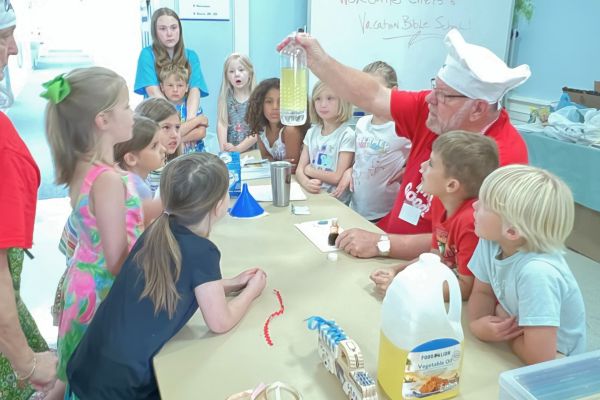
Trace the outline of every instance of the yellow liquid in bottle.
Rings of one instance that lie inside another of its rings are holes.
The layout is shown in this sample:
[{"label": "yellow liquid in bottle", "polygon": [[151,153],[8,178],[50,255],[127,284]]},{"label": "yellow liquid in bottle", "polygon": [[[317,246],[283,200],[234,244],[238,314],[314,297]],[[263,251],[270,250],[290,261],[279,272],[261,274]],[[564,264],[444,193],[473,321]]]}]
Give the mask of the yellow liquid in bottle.
[{"label": "yellow liquid in bottle", "polygon": [[402,386],[404,382],[405,367],[408,351],[397,347],[381,331],[380,336],[380,347],[379,352],[377,378],[380,384],[380,386],[391,400],[402,400]]},{"label": "yellow liquid in bottle", "polygon": [[281,68],[280,97],[280,108],[281,122],[285,125],[296,126],[304,124],[306,120],[307,92],[307,72],[306,68],[295,70],[291,68]]}]

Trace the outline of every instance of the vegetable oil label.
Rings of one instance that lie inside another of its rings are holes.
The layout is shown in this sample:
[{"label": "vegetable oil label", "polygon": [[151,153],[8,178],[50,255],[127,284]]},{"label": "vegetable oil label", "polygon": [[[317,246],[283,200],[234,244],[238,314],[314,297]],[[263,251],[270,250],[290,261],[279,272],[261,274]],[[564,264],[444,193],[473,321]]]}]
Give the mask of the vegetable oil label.
[{"label": "vegetable oil label", "polygon": [[461,364],[461,343],[454,339],[447,338],[430,341],[418,346],[407,354],[402,395],[404,399],[425,398],[445,398],[450,397],[458,391],[459,375]]}]

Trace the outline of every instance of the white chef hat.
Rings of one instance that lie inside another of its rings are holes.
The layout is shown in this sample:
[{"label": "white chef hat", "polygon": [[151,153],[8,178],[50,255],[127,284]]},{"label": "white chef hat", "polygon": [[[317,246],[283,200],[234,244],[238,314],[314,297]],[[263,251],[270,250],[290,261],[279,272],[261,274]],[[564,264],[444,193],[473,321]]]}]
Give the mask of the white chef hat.
[{"label": "white chef hat", "polygon": [[0,0],[0,30],[8,28],[14,26],[16,23],[16,19],[15,15],[14,10],[10,1],[11,0]]},{"label": "white chef hat", "polygon": [[490,104],[498,102],[507,92],[525,82],[531,74],[529,66],[524,64],[514,68],[510,68],[489,49],[466,42],[458,30],[452,29],[447,34],[444,41],[448,49],[448,53],[445,63],[438,72],[438,77],[449,86],[469,98],[486,100]]}]

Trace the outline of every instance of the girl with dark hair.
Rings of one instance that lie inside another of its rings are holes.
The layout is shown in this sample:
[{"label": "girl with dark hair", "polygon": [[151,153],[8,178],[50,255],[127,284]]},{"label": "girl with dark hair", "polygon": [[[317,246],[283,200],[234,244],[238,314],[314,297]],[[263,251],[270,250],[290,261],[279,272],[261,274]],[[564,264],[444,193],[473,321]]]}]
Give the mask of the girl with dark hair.
[{"label": "girl with dark hair", "polygon": [[287,160],[296,165],[302,149],[302,142],[310,124],[309,120],[302,126],[285,126],[281,123],[280,114],[280,80],[276,78],[271,78],[262,81],[254,90],[249,99],[247,112],[245,118],[252,135],[259,135],[258,145],[262,157],[274,161]]}]

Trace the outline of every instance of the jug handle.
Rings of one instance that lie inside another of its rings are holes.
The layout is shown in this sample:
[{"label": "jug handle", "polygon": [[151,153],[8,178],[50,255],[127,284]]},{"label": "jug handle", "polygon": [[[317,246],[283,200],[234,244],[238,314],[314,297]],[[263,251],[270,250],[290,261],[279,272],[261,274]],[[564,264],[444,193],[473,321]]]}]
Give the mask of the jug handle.
[{"label": "jug handle", "polygon": [[462,297],[459,284],[457,278],[452,271],[448,267],[447,272],[447,277],[444,282],[447,282],[448,286],[449,303],[448,316],[451,321],[455,321],[461,324]]}]

